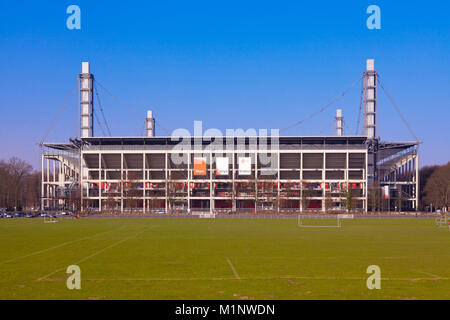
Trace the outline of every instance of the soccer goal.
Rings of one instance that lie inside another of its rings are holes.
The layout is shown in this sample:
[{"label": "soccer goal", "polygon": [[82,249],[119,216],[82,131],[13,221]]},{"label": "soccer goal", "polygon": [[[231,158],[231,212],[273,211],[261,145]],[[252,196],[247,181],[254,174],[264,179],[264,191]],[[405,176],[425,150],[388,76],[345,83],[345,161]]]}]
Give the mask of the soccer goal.
[{"label": "soccer goal", "polygon": [[52,216],[48,217],[44,217],[44,223],[55,223],[59,222],[59,219],[55,217],[51,217]]},{"label": "soccer goal", "polygon": [[342,224],[341,221],[341,217],[338,215],[299,215],[298,218],[298,227],[305,227],[328,228],[341,228]]},{"label": "soccer goal", "polygon": [[199,218],[211,218],[213,219],[217,216],[213,213],[193,213],[193,215],[198,217]]},{"label": "soccer goal", "polygon": [[443,217],[436,218],[435,221],[435,226],[438,228],[443,228],[441,227],[448,228],[450,223],[449,222],[449,218],[446,213]]}]

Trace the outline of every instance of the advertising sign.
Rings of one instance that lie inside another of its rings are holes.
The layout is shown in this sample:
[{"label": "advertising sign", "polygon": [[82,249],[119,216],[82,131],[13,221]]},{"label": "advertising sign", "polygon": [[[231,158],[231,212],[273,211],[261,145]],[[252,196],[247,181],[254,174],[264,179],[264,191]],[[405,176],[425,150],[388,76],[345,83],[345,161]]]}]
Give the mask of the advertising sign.
[{"label": "advertising sign", "polygon": [[229,161],[228,157],[217,157],[216,160],[216,175],[228,175],[229,165]]},{"label": "advertising sign", "polygon": [[251,158],[249,157],[240,157],[238,161],[239,171],[239,175],[251,175]]},{"label": "advertising sign", "polygon": [[198,158],[194,158],[194,175],[198,176],[199,175],[206,175],[206,158],[202,157],[200,159],[200,157]]},{"label": "advertising sign", "polygon": [[389,199],[389,185],[388,187],[387,185],[383,187],[383,191],[384,197],[385,199]]}]

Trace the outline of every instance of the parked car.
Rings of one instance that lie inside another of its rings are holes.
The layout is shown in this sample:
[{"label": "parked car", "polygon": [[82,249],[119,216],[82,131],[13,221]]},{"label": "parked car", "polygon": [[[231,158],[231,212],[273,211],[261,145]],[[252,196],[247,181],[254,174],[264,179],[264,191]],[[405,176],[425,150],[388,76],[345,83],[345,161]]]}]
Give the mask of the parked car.
[{"label": "parked car", "polygon": [[24,215],[24,213],[22,212],[16,212],[15,214],[14,212],[14,217],[23,217]]},{"label": "parked car", "polygon": [[45,212],[41,212],[40,216],[43,217],[47,217],[47,213]]},{"label": "parked car", "polygon": [[28,218],[33,218],[34,216],[34,214],[30,212],[29,212],[25,214],[25,217]]},{"label": "parked car", "polygon": [[11,212],[7,212],[5,216],[5,218],[13,218],[13,214]]}]

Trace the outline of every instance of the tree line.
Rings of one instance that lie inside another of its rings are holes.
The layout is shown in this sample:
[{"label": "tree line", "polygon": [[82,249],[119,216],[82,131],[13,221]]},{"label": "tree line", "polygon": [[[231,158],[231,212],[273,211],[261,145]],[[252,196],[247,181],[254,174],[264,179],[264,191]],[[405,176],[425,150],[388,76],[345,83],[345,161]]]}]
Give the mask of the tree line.
[{"label": "tree line", "polygon": [[32,166],[25,161],[17,157],[13,157],[8,160],[0,160],[0,207],[10,211],[28,209],[34,208],[35,209],[40,207],[41,189],[41,172],[34,171]]},{"label": "tree line", "polygon": [[428,211],[431,210],[440,209],[446,212],[448,211],[450,204],[450,161],[444,165],[427,166],[420,169],[419,176],[420,189],[421,191],[420,201],[422,208]]}]

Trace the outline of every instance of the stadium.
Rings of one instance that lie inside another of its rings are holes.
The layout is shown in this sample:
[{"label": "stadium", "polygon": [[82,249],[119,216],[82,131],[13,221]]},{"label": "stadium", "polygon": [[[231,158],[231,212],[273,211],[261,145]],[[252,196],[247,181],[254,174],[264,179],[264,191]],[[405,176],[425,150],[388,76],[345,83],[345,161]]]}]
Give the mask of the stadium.
[{"label": "stadium", "polygon": [[95,81],[88,62],[82,62],[82,72],[78,75],[79,87],[79,138],[63,143],[41,142],[42,158],[42,207],[51,210],[62,210],[68,207],[69,200],[78,189],[80,199],[79,204],[81,211],[97,211],[177,213],[195,214],[199,213],[280,212],[305,212],[348,211],[365,212],[374,207],[371,199],[375,194],[382,199],[382,211],[417,211],[419,204],[418,180],[419,158],[418,149],[420,141],[384,142],[377,135],[377,96],[380,83],[373,59],[368,59],[361,78],[363,82],[362,99],[364,136],[344,136],[344,119],[341,108],[336,110],[334,136],[280,136],[277,130],[263,132],[236,130],[226,134],[206,135],[202,129],[194,131],[194,135],[174,133],[170,136],[156,136],[153,112],[149,110],[145,121],[146,135],[141,137],[100,137],[94,135],[94,93]]}]

